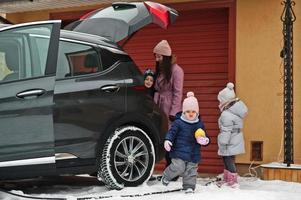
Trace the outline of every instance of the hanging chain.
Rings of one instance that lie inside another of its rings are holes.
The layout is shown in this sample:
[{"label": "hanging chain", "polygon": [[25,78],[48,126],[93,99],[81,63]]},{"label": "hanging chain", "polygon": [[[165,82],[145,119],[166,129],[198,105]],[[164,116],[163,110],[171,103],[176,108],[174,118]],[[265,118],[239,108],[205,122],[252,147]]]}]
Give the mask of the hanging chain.
[{"label": "hanging chain", "polygon": [[281,52],[281,56],[284,60],[284,119],[284,162],[289,166],[294,163],[293,156],[294,158],[293,151],[293,22],[297,19],[293,11],[292,7],[295,6],[295,1],[287,0],[280,3],[285,6],[281,16],[281,20],[283,23],[283,28],[284,46]]}]

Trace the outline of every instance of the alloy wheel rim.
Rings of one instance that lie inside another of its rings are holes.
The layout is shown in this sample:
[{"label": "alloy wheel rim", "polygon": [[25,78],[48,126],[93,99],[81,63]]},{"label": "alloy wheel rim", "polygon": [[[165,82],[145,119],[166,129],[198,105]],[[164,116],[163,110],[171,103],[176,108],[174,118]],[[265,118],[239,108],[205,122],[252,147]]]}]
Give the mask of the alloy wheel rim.
[{"label": "alloy wheel rim", "polygon": [[120,177],[125,180],[131,182],[137,181],[139,179],[143,176],[146,171],[148,167],[149,159],[149,153],[146,145],[140,138],[133,136],[128,136],[130,137],[123,138],[118,144],[116,149],[114,153],[114,163],[115,169]]}]

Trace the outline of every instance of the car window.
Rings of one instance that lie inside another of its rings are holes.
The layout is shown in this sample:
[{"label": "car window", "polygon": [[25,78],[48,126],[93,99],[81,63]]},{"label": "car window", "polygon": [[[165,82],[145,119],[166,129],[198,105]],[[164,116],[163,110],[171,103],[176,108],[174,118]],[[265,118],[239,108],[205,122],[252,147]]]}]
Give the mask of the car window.
[{"label": "car window", "polygon": [[101,68],[99,59],[98,54],[94,47],[87,45],[64,41],[60,41],[58,57],[57,66],[57,72],[56,76],[58,79],[68,77],[81,75],[88,74],[96,72],[101,71]]},{"label": "car window", "polygon": [[44,76],[46,71],[46,65],[49,45],[50,37],[52,26],[51,24],[44,24],[42,25],[32,25],[32,28],[26,27],[5,30],[0,33],[0,82],[11,81],[25,79],[35,77]]},{"label": "car window", "polygon": [[116,49],[110,48],[102,48],[101,51],[101,59],[103,70],[107,69],[113,65],[118,62],[127,62],[131,61],[131,58],[126,54],[125,54],[121,51]]}]

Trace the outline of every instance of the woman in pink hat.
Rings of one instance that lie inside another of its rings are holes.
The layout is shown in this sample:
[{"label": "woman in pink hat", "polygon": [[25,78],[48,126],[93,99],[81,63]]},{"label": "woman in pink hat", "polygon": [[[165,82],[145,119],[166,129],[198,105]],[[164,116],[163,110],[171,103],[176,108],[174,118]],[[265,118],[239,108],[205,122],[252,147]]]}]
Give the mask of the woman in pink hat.
[{"label": "woman in pink hat", "polygon": [[[176,114],[182,110],[181,106],[183,89],[184,73],[181,67],[176,64],[176,60],[174,55],[172,55],[172,51],[170,46],[166,40],[163,40],[154,47],[153,52],[155,56],[156,62],[156,79],[154,87],[156,91],[154,95],[154,100],[156,104],[160,107],[169,119],[169,128],[173,120],[174,122]],[[169,165],[171,161],[167,153],[166,157],[167,165]]]},{"label": "woman in pink hat", "polygon": [[156,62],[156,79],[155,86],[156,92],[154,96],[154,100],[164,112],[168,117],[170,122],[174,121],[176,114],[181,111],[181,107],[183,88],[184,73],[181,67],[175,63],[175,57],[172,53],[170,46],[166,40],[163,40],[154,47],[153,52],[155,56]]}]

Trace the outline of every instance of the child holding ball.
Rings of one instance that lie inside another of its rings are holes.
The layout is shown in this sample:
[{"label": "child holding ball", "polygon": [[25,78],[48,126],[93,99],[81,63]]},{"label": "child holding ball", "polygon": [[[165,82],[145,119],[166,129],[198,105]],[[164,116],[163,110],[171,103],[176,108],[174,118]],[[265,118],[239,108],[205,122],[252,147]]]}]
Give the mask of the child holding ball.
[{"label": "child holding ball", "polygon": [[163,175],[161,180],[162,184],[167,186],[172,179],[177,176],[183,176],[183,190],[185,190],[185,193],[193,193],[195,189],[196,185],[198,163],[200,160],[200,151],[201,145],[209,145],[209,139],[206,135],[203,122],[199,119],[199,109],[198,100],[194,96],[194,92],[187,92],[187,98],[184,99],[182,109],[182,113],[177,114],[176,119],[172,124],[170,129],[167,134],[165,139],[164,146],[165,150],[168,151],[171,158],[172,163],[164,170]]}]

